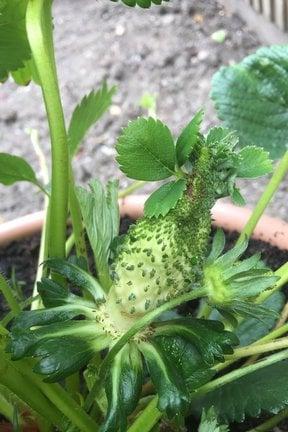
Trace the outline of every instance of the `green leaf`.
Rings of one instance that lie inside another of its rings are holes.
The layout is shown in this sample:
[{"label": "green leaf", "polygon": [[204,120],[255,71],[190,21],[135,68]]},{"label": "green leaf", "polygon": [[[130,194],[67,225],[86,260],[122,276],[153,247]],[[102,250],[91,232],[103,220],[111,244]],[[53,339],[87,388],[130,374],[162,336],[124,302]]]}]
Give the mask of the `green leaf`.
[{"label": "green leaf", "polygon": [[26,11],[28,0],[1,0],[0,5],[0,81],[6,79],[10,71],[15,71],[18,69],[23,67],[25,61],[30,59],[31,53],[29,43],[27,38],[25,22]]},{"label": "green leaf", "polygon": [[237,337],[232,332],[225,331],[224,326],[221,322],[217,321],[188,318],[183,318],[157,324],[155,332],[155,336],[163,335],[180,336],[194,345],[205,363],[209,366],[214,365],[216,361],[224,361],[224,354],[233,354],[233,346],[238,345],[239,342]]},{"label": "green leaf", "polygon": [[[240,341],[240,346],[246,346],[254,342],[268,334],[271,329],[275,326],[278,317],[272,316],[268,316],[260,320],[256,318],[250,318],[243,320],[235,330],[235,332],[238,337]],[[263,306],[269,310],[275,311],[276,313],[280,313],[284,305],[285,298],[283,294],[284,293],[276,292],[269,298],[263,303]]]},{"label": "green leaf", "polygon": [[105,387],[108,401],[108,405],[107,416],[105,421],[101,428],[101,432],[112,432],[116,431],[125,432],[127,431],[127,418],[135,409],[141,394],[143,379],[143,367],[140,353],[134,343],[130,343],[123,348],[114,359]]},{"label": "green leaf", "polygon": [[81,268],[63,259],[51,258],[46,261],[45,264],[48,268],[63,276],[70,282],[75,286],[80,288],[86,291],[91,294],[93,298],[97,301],[101,301],[105,300],[105,293],[100,285],[96,279],[94,278],[87,272]]},{"label": "green leaf", "polygon": [[173,138],[168,127],[159,121],[152,118],[140,118],[129,123],[120,136],[116,147],[118,154],[117,160],[122,171],[129,177],[137,180],[154,181],[165,179],[174,175],[176,158]]},{"label": "green leaf", "polygon": [[[171,0],[121,0],[123,3],[124,4],[131,7],[139,6],[143,8],[150,8],[152,4],[156,5],[160,5],[164,2],[168,2]],[[110,1],[116,2],[119,0],[112,0]]]},{"label": "green leaf", "polygon": [[182,132],[177,140],[176,145],[176,151],[177,161],[180,168],[188,159],[193,149],[197,142],[199,137],[200,127],[203,121],[204,111],[200,109],[196,114],[190,122]]},{"label": "green leaf", "polygon": [[174,181],[170,182],[163,185],[158,189],[149,197],[145,203],[144,211],[144,215],[149,218],[154,217],[164,216],[172,209],[174,209],[180,199],[181,199],[186,188],[187,187],[185,179],[181,179]]},{"label": "green leaf", "polygon": [[71,157],[77,152],[82,141],[85,135],[92,125],[96,123],[108,109],[112,102],[112,98],[116,91],[116,87],[108,88],[106,83],[104,82],[101,88],[97,91],[93,91],[84,97],[80,103],[75,109],[72,115],[68,131],[69,146]]},{"label": "green leaf", "polygon": [[202,413],[201,419],[201,423],[199,427],[198,432],[229,432],[228,426],[224,425],[219,425],[218,419],[215,411],[214,407],[212,407],[206,410],[204,409]]},{"label": "green leaf", "polygon": [[277,159],[281,157],[287,149],[288,121],[288,92],[287,88],[288,70],[288,45],[260,48],[256,53],[245,58],[241,63],[234,66],[224,67],[214,76],[212,86],[212,94],[219,117],[229,127],[237,131],[241,145],[254,145],[265,148],[270,154],[272,158]]},{"label": "green leaf", "polygon": [[141,342],[138,346],[145,358],[150,375],[158,394],[159,399],[158,404],[159,411],[165,411],[170,418],[180,413],[184,413],[188,406],[189,398],[186,385],[184,380],[175,366],[157,343],[157,341],[153,341],[153,343]]},{"label": "green leaf", "polygon": [[269,153],[261,148],[253,146],[247,146],[242,149],[239,153],[240,158],[236,167],[237,172],[237,176],[241,178],[256,178],[271,173],[273,169],[272,161],[269,158]]},{"label": "green leaf", "polygon": [[90,182],[90,192],[82,188],[77,188],[77,195],[79,200],[84,223],[94,255],[97,269],[98,277],[102,286],[108,291],[111,282],[109,273],[108,260],[110,252],[110,247],[114,238],[119,234],[119,225],[118,190],[118,182],[114,181],[108,182],[106,190],[98,180],[94,180]]},{"label": "green leaf", "polygon": [[0,153],[0,183],[7,185],[11,185],[19,181],[27,181],[39,186],[39,183],[36,177],[36,175],[32,167],[22,158],[17,156],[13,156],[7,153]]},{"label": "green leaf", "polygon": [[263,412],[276,414],[288,405],[288,360],[286,360],[258,370],[242,377],[208,394],[199,400],[193,402],[194,407],[196,406],[200,410],[214,406],[221,419],[227,422],[243,422],[246,416],[257,417]]}]

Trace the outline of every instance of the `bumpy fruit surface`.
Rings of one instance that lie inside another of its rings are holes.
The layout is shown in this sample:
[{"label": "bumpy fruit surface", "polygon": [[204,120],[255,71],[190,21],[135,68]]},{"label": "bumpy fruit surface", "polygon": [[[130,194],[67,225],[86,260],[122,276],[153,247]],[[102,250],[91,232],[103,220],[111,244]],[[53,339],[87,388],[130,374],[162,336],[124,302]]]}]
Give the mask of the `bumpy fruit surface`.
[{"label": "bumpy fruit surface", "polygon": [[109,293],[108,306],[112,304],[117,305],[117,309],[122,315],[138,317],[144,314],[165,302],[191,289],[191,284],[195,279],[195,267],[201,265],[205,255],[210,232],[211,222],[210,211],[214,201],[212,191],[209,168],[210,160],[208,149],[204,148],[194,170],[193,174],[189,180],[187,189],[175,208],[171,210],[165,217],[151,218],[143,218],[135,225],[131,227],[111,268],[112,272],[113,285]]}]

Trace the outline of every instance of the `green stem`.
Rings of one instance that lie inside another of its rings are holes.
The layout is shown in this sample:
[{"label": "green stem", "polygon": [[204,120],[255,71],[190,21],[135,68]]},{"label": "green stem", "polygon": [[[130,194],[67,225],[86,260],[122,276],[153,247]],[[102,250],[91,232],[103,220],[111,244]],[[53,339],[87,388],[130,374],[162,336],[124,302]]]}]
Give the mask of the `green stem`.
[{"label": "green stem", "polygon": [[191,395],[192,400],[217,389],[242,377],[261,369],[276,363],[285,359],[287,359],[288,355],[288,350],[286,350],[276,354],[274,354],[268,357],[263,360],[251,365],[241,368],[236,369],[231,372],[213,380],[199,388],[195,393]]},{"label": "green stem", "polygon": [[14,408],[12,404],[6,400],[6,399],[0,392],[0,414],[3,416],[12,423],[13,422]]},{"label": "green stem", "polygon": [[278,425],[280,422],[288,417],[288,408],[287,408],[282,411],[255,428],[251,429],[248,431],[246,432],[267,432],[272,431],[274,427]]},{"label": "green stem", "polygon": [[157,396],[150,401],[150,402],[142,413],[143,414],[139,415],[133,424],[128,430],[128,432],[149,432],[157,423],[161,418],[162,417],[162,413],[157,409],[158,400]]},{"label": "green stem", "polygon": [[118,352],[123,348],[126,343],[140,331],[145,328],[161,314],[178,306],[181,304],[195,299],[204,297],[206,294],[206,289],[195,289],[190,292],[186,294],[180,296],[166,303],[152,311],[148,313],[144,316],[138,319],[130,329],[118,340],[105,358],[101,365],[99,372],[99,376],[92,387],[90,392],[87,397],[84,404],[84,408],[87,412],[90,409],[93,403],[95,396],[98,392],[100,388],[101,384],[104,380],[108,369]]},{"label": "green stem", "polygon": [[284,155],[280,162],[275,170],[273,175],[265,189],[254,210],[242,232],[237,242],[238,243],[244,241],[246,237],[250,237],[252,234],[258,222],[271,200],[278,189],[281,183],[288,171],[288,150]]},{"label": "green stem", "polygon": [[14,296],[10,287],[4,276],[0,273],[0,291],[3,295],[14,316],[18,315],[21,311],[21,308]]},{"label": "green stem", "polygon": [[53,44],[53,32],[51,10],[52,0],[29,0],[27,8],[26,23],[28,37],[33,57],[40,80],[48,118],[51,139],[52,159],[51,200],[50,202],[51,206],[48,239],[49,249],[48,256],[64,258],[65,254],[66,223],[68,207],[69,156],[66,130],[58,83]]},{"label": "green stem", "polygon": [[272,351],[280,350],[284,348],[288,348],[288,338],[283,338],[278,340],[270,342],[266,344],[248,345],[250,346],[243,347],[236,349],[232,355],[226,356],[231,360],[238,360],[238,359],[261,354],[266,353]]},{"label": "green stem", "polygon": [[[241,368],[235,370],[208,383],[204,385],[194,392],[191,396],[191,401],[198,398],[198,397],[213,391],[219,388],[244,376],[271,365],[276,363],[282,360],[287,359],[288,355],[288,349],[279,353],[272,355],[257,363]],[[153,423],[153,418],[159,420],[163,414],[157,408],[157,395],[150,403],[142,413],[136,420],[141,425],[149,422]],[[141,432],[148,432],[152,429],[148,427],[146,429],[145,426]],[[134,429],[134,431],[136,432],[137,429]],[[153,410],[150,408],[153,407]]]},{"label": "green stem", "polygon": [[119,192],[118,197],[120,198],[124,198],[130,195],[135,191],[144,186],[144,185],[148,183],[144,181],[136,181],[134,182],[126,188],[120,191]]},{"label": "green stem", "polygon": [[62,415],[45,397],[38,388],[34,386],[32,382],[15,368],[11,361],[7,359],[7,355],[0,350],[0,383],[6,387],[18,397],[44,418],[48,418],[55,426],[60,425],[62,421]]},{"label": "green stem", "polygon": [[43,382],[42,378],[37,375],[33,372],[31,362],[26,360],[21,360],[16,363],[16,368],[20,371],[40,390],[42,394],[46,396],[55,406],[65,417],[69,419],[74,426],[85,432],[97,432],[98,426],[86,413],[82,408],[73,398],[73,397],[58,384],[50,384]]}]

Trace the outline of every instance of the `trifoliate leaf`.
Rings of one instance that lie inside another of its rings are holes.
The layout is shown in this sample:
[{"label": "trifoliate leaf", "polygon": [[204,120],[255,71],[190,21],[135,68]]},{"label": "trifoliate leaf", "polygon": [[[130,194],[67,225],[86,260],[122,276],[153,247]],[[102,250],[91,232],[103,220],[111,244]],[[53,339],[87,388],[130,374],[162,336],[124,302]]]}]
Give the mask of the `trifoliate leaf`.
[{"label": "trifoliate leaf", "polygon": [[144,215],[149,218],[154,217],[164,216],[172,209],[176,206],[180,198],[182,197],[187,185],[185,179],[178,179],[180,180],[170,182],[163,185],[158,189],[149,197],[145,203],[144,211]]},{"label": "trifoliate leaf", "polygon": [[229,430],[228,426],[219,424],[217,416],[214,407],[212,407],[206,410],[204,409],[202,413],[201,419],[201,423],[199,427],[198,432],[229,432]]},{"label": "trifoliate leaf", "polygon": [[272,158],[279,159],[288,148],[287,140],[288,130],[288,94],[287,90],[288,68],[288,45],[276,46],[262,48],[254,54],[247,57],[238,65],[221,68],[214,77],[212,87],[212,94],[219,117],[230,128],[236,130],[240,138],[240,145],[254,145],[265,148],[270,154]]},{"label": "trifoliate leaf", "polygon": [[11,185],[19,181],[27,181],[33,183],[39,187],[39,183],[36,177],[36,175],[32,167],[22,158],[17,156],[13,156],[7,153],[0,153],[0,183],[7,185]]},{"label": "trifoliate leaf", "polygon": [[232,347],[238,344],[238,338],[232,333],[225,330],[223,324],[219,321],[188,318],[184,318],[182,319],[178,319],[167,322],[162,322],[157,325],[155,332],[155,336],[180,336],[191,343],[199,353],[204,363],[211,367],[217,361],[224,361],[224,354],[230,354],[234,352]]},{"label": "trifoliate leaf", "polygon": [[[235,332],[238,337],[240,341],[240,346],[246,346],[256,341],[266,335],[275,325],[277,320],[277,316],[265,316],[260,320],[256,318],[247,318],[239,324],[239,325],[235,330]],[[275,313],[280,313],[284,305],[285,298],[283,294],[284,293],[276,292],[261,305],[269,310],[275,311]]]},{"label": "trifoliate leaf", "polygon": [[28,0],[1,0],[0,5],[0,81],[6,79],[10,71],[15,71],[18,69],[23,67],[25,61],[30,59],[31,53],[26,31],[25,21],[26,11]]},{"label": "trifoliate leaf", "polygon": [[201,125],[203,120],[204,111],[202,110],[196,113],[196,114],[190,122],[185,128],[182,132],[177,140],[176,145],[176,150],[177,162],[180,167],[187,161],[198,139]]},{"label": "trifoliate leaf", "polygon": [[119,220],[120,220],[118,204],[118,182],[112,181],[108,182],[106,190],[98,180],[94,180],[90,182],[90,192],[82,188],[77,188],[77,195],[79,200],[84,223],[94,255],[96,264],[98,278],[105,291],[110,287],[110,278],[108,264],[108,260],[110,252],[110,247],[113,240],[119,233]]},{"label": "trifoliate leaf", "polygon": [[137,180],[154,181],[165,179],[174,175],[176,158],[173,138],[168,127],[159,121],[152,118],[140,118],[129,123],[120,136],[116,147],[118,154],[117,160],[122,171],[129,177]]},{"label": "trifoliate leaf", "polygon": [[141,355],[134,343],[130,343],[123,348],[115,357],[108,376],[105,387],[108,401],[108,405],[107,416],[105,421],[101,428],[101,432],[112,432],[116,431],[125,432],[127,431],[127,417],[133,412],[136,407],[141,394],[143,379],[143,368]]},{"label": "trifoliate leaf", "polygon": [[185,383],[185,382],[179,371],[163,351],[156,341],[153,341],[153,343],[141,342],[138,345],[146,361],[149,372],[159,397],[158,405],[159,411],[165,411],[168,417],[172,417],[180,413],[184,413],[188,407],[189,397]]},{"label": "trifoliate leaf", "polygon": [[108,109],[112,102],[112,98],[115,93],[116,89],[115,87],[108,88],[107,84],[105,82],[98,91],[93,91],[84,97],[80,103],[75,109],[72,115],[68,131],[68,135],[70,152],[72,156],[77,152],[82,141],[85,135],[92,125],[96,123]]},{"label": "trifoliate leaf", "polygon": [[247,146],[242,149],[239,153],[240,158],[236,167],[237,172],[237,176],[241,178],[255,178],[271,173],[273,169],[272,163],[269,157],[269,153],[261,148],[253,146]]},{"label": "trifoliate leaf", "polygon": [[226,422],[243,422],[246,416],[257,417],[263,412],[276,414],[288,405],[288,359],[258,370],[242,377],[208,394],[199,400],[193,402],[193,407],[197,406],[199,411],[214,406],[221,419]]},{"label": "trifoliate leaf", "polygon": [[105,293],[100,285],[97,280],[93,277],[87,272],[81,268],[63,259],[51,258],[46,261],[45,264],[48,268],[59,274],[63,276],[76,287],[78,287],[86,291],[97,301],[103,301],[105,298]]},{"label": "trifoliate leaf", "polygon": [[[126,5],[132,7],[139,6],[143,8],[147,8],[151,7],[152,4],[156,5],[160,5],[164,2],[168,2],[171,0],[120,0],[121,1]],[[116,2],[119,0],[111,0],[111,1]]]}]

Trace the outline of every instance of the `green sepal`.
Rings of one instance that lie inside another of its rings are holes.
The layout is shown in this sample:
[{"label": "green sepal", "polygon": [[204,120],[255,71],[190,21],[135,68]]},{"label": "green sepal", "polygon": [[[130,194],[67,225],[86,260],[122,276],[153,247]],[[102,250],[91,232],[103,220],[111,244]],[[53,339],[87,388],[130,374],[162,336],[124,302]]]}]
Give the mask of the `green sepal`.
[{"label": "green sepal", "polygon": [[95,179],[89,183],[90,191],[83,188],[77,188],[77,194],[81,209],[83,220],[94,256],[99,281],[106,292],[110,289],[111,281],[109,271],[108,261],[110,253],[110,248],[113,240],[119,233],[119,227],[120,219],[118,201],[118,181],[109,181],[105,189],[99,180]]},{"label": "green sepal", "polygon": [[149,373],[154,384],[158,395],[158,407],[160,411],[164,411],[169,418],[173,418],[176,414],[185,413],[188,407],[189,401],[189,396],[187,387],[185,381],[169,357],[163,351],[160,344],[157,343],[157,339],[150,342],[140,342],[138,346],[145,358],[149,372]]},{"label": "green sepal", "polygon": [[61,321],[39,327],[35,329],[29,329],[13,328],[11,335],[11,342],[9,350],[12,354],[12,359],[14,360],[22,358],[22,357],[32,355],[38,345],[42,345],[45,344],[46,340],[60,338],[68,338],[72,337],[87,338],[96,337],[102,333],[102,332],[97,324],[90,320],[72,320],[61,322]]},{"label": "green sepal", "polygon": [[178,202],[182,197],[185,190],[186,190],[187,184],[185,179],[178,179],[178,180],[167,183],[163,185],[158,189],[152,193],[145,203],[144,210],[144,216],[149,218],[162,216],[166,216],[171,209],[174,209]]},{"label": "green sepal", "polygon": [[203,120],[204,112],[203,110],[199,110],[195,115],[188,125],[184,129],[181,133],[177,140],[176,145],[176,152],[177,162],[179,167],[183,166],[188,159],[192,151],[198,140],[199,136],[200,128]]},{"label": "green sepal", "polygon": [[42,280],[37,283],[37,288],[42,300],[43,304],[46,308],[52,308],[69,304],[78,305],[94,309],[95,305],[96,304],[92,301],[85,300],[84,298],[76,295],[72,293],[65,287],[53,280],[48,278],[42,278]]},{"label": "green sepal", "polygon": [[105,388],[108,401],[108,405],[107,416],[105,421],[101,428],[101,432],[112,432],[116,431],[125,432],[127,431],[127,417],[133,412],[136,407],[141,394],[143,379],[143,367],[141,355],[137,348],[136,344],[132,342],[125,346],[115,357],[110,369],[106,382]]},{"label": "green sepal", "polygon": [[187,317],[157,324],[155,330],[155,336],[180,336],[192,344],[196,348],[204,362],[209,366],[213,366],[218,361],[224,361],[224,354],[233,354],[233,346],[239,345],[239,341],[236,335],[231,332],[225,330],[224,326],[221,322],[217,321],[198,319]]},{"label": "green sepal", "polygon": [[91,309],[87,307],[81,305],[75,304],[67,304],[69,305],[59,306],[54,308],[48,309],[42,309],[30,311],[23,311],[14,319],[12,329],[28,329],[34,326],[38,326],[51,324],[57,322],[67,321],[77,317],[84,316],[94,319],[95,315]]},{"label": "green sepal", "polygon": [[105,293],[97,280],[91,276],[88,272],[64,259],[53,258],[46,260],[45,264],[49,269],[63,276],[71,283],[75,286],[80,288],[92,295],[95,300],[99,302],[105,301]]},{"label": "green sepal", "polygon": [[99,339],[96,347],[94,341],[75,337],[62,337],[53,339],[49,339],[44,342],[37,345],[35,350],[32,355],[40,359],[33,368],[34,372],[45,376],[44,382],[57,382],[69,376],[83,368],[93,357],[99,351],[100,351],[108,346],[110,341],[107,337],[101,336],[101,341]]},{"label": "green sepal", "polygon": [[213,378],[215,374],[215,371],[207,366],[207,365],[203,360],[199,352],[191,342],[179,336],[155,336],[154,339],[156,343],[160,346],[164,356],[168,358],[173,367],[184,380],[188,393],[190,394]]},{"label": "green sepal", "polygon": [[[277,316],[268,316],[264,317],[262,316],[261,322],[258,317],[252,318],[250,317],[243,320],[235,330],[235,334],[236,333],[240,341],[240,346],[246,346],[260,339],[266,335],[271,330],[275,327],[277,320]],[[274,311],[274,312],[279,315],[284,306],[285,302],[285,295],[281,292],[274,292],[266,301],[262,303],[262,306],[270,311]]]}]

